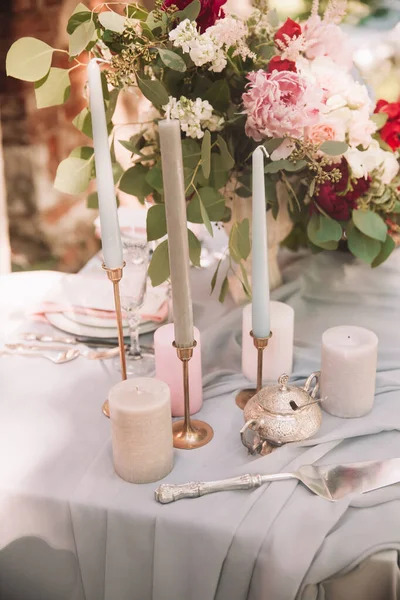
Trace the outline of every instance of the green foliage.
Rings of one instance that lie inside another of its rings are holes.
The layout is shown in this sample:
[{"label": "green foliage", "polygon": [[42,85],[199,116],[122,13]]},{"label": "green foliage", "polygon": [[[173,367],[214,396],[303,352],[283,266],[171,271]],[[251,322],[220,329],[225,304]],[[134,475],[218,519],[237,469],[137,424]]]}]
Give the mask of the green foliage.
[{"label": "green foliage", "polygon": [[203,174],[206,180],[208,180],[210,176],[211,168],[211,134],[209,130],[206,130],[203,138],[201,150],[201,163]]},{"label": "green foliage", "polygon": [[91,114],[88,108],[85,107],[72,121],[74,126],[80,131],[90,138],[93,138],[92,123]]},{"label": "green foliage", "polygon": [[69,53],[71,57],[77,56],[83,52],[88,46],[92,41],[96,33],[96,28],[93,20],[86,20],[76,27],[73,32],[70,36],[69,41]]},{"label": "green foliage", "polygon": [[212,106],[218,111],[222,112],[226,111],[231,101],[231,96],[229,86],[226,80],[222,79],[214,82],[208,89],[204,95],[204,99],[209,101]]},{"label": "green foliage", "polygon": [[377,125],[377,129],[380,130],[386,123],[389,117],[389,116],[386,112],[382,112],[380,113],[376,113],[372,115],[371,115],[370,119]]},{"label": "green foliage", "polygon": [[219,302],[222,303],[223,303],[229,290],[229,283],[228,276],[225,276],[225,277],[222,284],[221,289],[219,296]]},{"label": "green foliage", "polygon": [[353,255],[371,265],[381,252],[382,244],[377,240],[369,237],[357,229],[353,222],[351,220],[347,226],[346,230],[348,246]]},{"label": "green foliage", "polygon": [[165,66],[171,69],[182,73],[187,70],[186,64],[184,60],[180,55],[175,52],[166,49],[158,48],[158,52],[161,59]]},{"label": "green foliage", "polygon": [[234,159],[229,151],[227,143],[221,135],[217,135],[217,141],[220,151],[221,161],[221,165],[227,170],[225,171],[229,171],[234,168],[235,163]]},{"label": "green foliage", "polygon": [[289,172],[295,172],[300,171],[306,167],[308,163],[304,160],[293,162],[287,159],[280,159],[282,160],[273,161],[267,164],[264,170],[266,174],[267,173],[273,174],[278,172],[282,170]]},{"label": "green foliage", "polygon": [[330,156],[338,156],[344,154],[348,148],[348,146],[345,142],[335,141],[326,141],[321,144],[319,149],[326,154]]},{"label": "green foliage", "polygon": [[154,252],[149,266],[148,272],[153,288],[163,283],[168,279],[170,275],[170,271],[168,251],[168,239],[159,244],[156,248]]},{"label": "green foliage", "polygon": [[105,11],[107,12],[102,12],[98,14],[98,19],[100,23],[104,28],[117,33],[123,33],[125,28],[125,24],[126,18],[112,11]]},{"label": "green foliage", "polygon": [[235,222],[232,227],[229,238],[229,248],[231,257],[235,262],[239,263],[243,260],[247,260],[251,250],[250,235],[250,226],[249,219],[245,219],[241,222]]},{"label": "green foliage", "polygon": [[152,193],[152,188],[147,181],[146,177],[149,170],[148,168],[140,164],[136,164],[136,165],[128,169],[123,175],[119,183],[119,189],[123,192],[137,197],[140,202],[144,203],[145,198]]},{"label": "green foliage", "polygon": [[154,106],[159,107],[168,104],[169,98],[168,92],[162,83],[158,80],[152,80],[138,77],[138,86],[143,94]]},{"label": "green foliage", "polygon": [[174,15],[174,18],[180,21],[184,21],[182,20],[188,19],[192,21],[196,20],[199,14],[200,14],[201,6],[200,0],[194,0],[189,4],[181,11],[177,11]]},{"label": "green foliage", "polygon": [[69,19],[67,25],[67,32],[69,35],[73,34],[76,29],[80,25],[84,22],[91,20],[92,14],[90,10],[88,10],[86,6],[81,3],[77,5],[71,17]]},{"label": "green foliage", "polygon": [[381,217],[375,212],[358,209],[353,211],[352,216],[353,221],[358,230],[368,236],[382,242],[386,241],[387,233],[387,226]]},{"label": "green foliage", "polygon": [[167,228],[165,208],[165,204],[158,204],[150,207],[147,213],[147,219],[146,223],[147,233],[147,237],[148,241],[152,241],[157,240],[163,237],[167,234]]},{"label": "green foliage", "polygon": [[326,248],[326,244],[330,242],[338,242],[342,236],[342,228],[338,222],[324,215],[314,213],[309,221],[307,228],[307,233],[310,240],[314,245],[322,248]]},{"label": "green foliage", "polygon": [[35,82],[43,79],[48,73],[51,65],[54,49],[44,42],[30,37],[25,37],[16,41],[9,50],[6,59],[6,69],[7,75],[22,80],[30,82]]},{"label": "green foliage", "polygon": [[204,223],[204,212],[202,213],[200,206],[200,201],[206,211],[209,220],[217,222],[223,218],[225,211],[225,200],[213,187],[206,187],[198,190],[198,192],[189,203],[187,207],[187,220],[194,223]]},{"label": "green foliage", "polygon": [[63,104],[68,99],[70,92],[70,86],[69,71],[65,69],[55,68],[51,68],[45,78],[40,81],[35,83],[35,92],[37,108],[43,108]]},{"label": "green foliage", "polygon": [[201,243],[192,231],[188,228],[188,233],[189,253],[190,259],[193,265],[199,267],[201,266],[200,262],[201,250]]},{"label": "green foliage", "polygon": [[73,195],[82,193],[86,191],[92,175],[92,164],[91,160],[86,160],[82,158],[68,157],[59,164],[56,175],[54,186],[59,191]]}]

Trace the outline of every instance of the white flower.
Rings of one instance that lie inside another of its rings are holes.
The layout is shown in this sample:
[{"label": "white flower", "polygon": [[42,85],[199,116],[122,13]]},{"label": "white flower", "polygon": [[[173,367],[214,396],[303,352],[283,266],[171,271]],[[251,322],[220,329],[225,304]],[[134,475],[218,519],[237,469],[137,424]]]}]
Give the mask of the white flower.
[{"label": "white flower", "polygon": [[394,165],[392,161],[386,154],[394,156],[392,153],[383,151],[376,140],[373,140],[367,150],[361,151],[354,147],[351,147],[346,151],[345,156],[351,168],[353,174],[357,179],[362,178],[367,178],[369,174],[381,167],[385,168],[384,169],[385,184],[388,178],[391,177],[390,181],[395,175],[394,171]]},{"label": "white flower", "polygon": [[227,64],[227,59],[225,58],[225,54],[222,49],[218,49],[215,53],[214,58],[210,67],[209,70],[218,73],[223,71]]},{"label": "white flower", "polygon": [[377,130],[377,126],[370,118],[368,109],[364,109],[360,110],[355,110],[351,111],[351,118],[348,124],[348,141],[351,146],[363,146],[363,148],[368,148],[372,141],[372,134]]},{"label": "white flower", "polygon": [[178,119],[180,122],[181,129],[188,137],[200,139],[204,136],[204,129],[208,129],[211,131],[218,131],[223,127],[224,121],[223,117],[219,117],[213,114],[213,107],[208,101],[198,98],[194,101],[182,96],[178,101],[176,98],[170,97],[168,105],[163,106],[163,110],[173,119]]},{"label": "white flower", "polygon": [[207,63],[212,63],[215,58],[215,48],[212,39],[207,36],[199,36],[199,38],[192,40],[189,53],[190,57],[196,66],[200,67]]},{"label": "white flower", "polygon": [[354,81],[351,86],[347,90],[346,96],[347,102],[347,106],[351,109],[355,110],[364,107],[371,107],[371,100],[369,96],[368,91],[365,85],[363,85],[358,82]]},{"label": "white flower", "polygon": [[172,40],[174,46],[182,49],[184,53],[189,53],[191,48],[192,43],[197,40],[200,36],[197,30],[196,22],[185,19],[174,29],[169,33],[169,38],[171,42]]},{"label": "white flower", "polygon": [[382,157],[383,159],[382,164],[383,168],[382,179],[382,183],[387,184],[391,183],[399,171],[399,163],[397,158],[395,154],[391,152],[382,150]]}]

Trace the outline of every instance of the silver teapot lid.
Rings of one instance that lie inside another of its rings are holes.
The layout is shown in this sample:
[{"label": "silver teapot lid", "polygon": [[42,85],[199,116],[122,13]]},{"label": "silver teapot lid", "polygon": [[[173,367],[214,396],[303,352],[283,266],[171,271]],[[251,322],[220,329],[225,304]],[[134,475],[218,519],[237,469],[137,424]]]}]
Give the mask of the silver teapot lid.
[{"label": "silver teapot lid", "polygon": [[301,408],[309,403],[309,397],[306,391],[302,388],[288,385],[289,376],[285,374],[278,378],[278,385],[268,386],[263,388],[256,394],[255,399],[259,406],[270,413],[278,415],[287,414],[295,414],[296,407]]}]

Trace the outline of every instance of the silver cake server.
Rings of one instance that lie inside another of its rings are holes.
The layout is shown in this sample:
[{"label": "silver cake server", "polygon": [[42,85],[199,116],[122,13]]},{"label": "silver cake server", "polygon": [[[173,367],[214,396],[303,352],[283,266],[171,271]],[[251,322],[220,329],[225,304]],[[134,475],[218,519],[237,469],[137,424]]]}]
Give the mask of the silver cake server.
[{"label": "silver cake server", "polygon": [[350,494],[361,494],[391,485],[400,482],[400,457],[387,460],[364,462],[331,466],[316,466],[310,465],[302,466],[297,472],[266,475],[253,475],[249,474],[234,478],[211,482],[193,482],[180,485],[168,484],[162,484],[155,492],[155,499],[162,504],[167,504],[185,498],[195,498],[206,494],[223,491],[254,489],[259,487],[265,483],[282,480],[296,479],[300,481],[314,493],[330,501],[337,501]]}]

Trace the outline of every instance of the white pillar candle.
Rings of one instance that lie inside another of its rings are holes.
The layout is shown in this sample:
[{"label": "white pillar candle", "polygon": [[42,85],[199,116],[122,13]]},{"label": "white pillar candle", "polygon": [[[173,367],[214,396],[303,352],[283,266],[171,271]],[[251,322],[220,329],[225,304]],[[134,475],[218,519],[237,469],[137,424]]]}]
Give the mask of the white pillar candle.
[{"label": "white pillar candle", "polygon": [[146,378],[135,378],[123,381],[114,386],[109,393],[109,400],[111,424],[114,467],[117,474],[123,479],[131,483],[148,483],[160,480],[171,472],[173,465],[173,445],[170,400],[170,390],[166,384],[156,379]]},{"label": "white pillar candle", "polygon": [[377,361],[378,339],[375,333],[363,328],[354,326],[338,326],[327,330],[322,337],[321,386],[321,398],[323,398],[323,408],[328,412],[336,416],[349,418],[362,416],[371,411],[374,402]]},{"label": "white pillar candle", "polygon": [[[266,348],[263,353],[263,382],[276,382],[279,376],[285,373],[289,375],[292,373],[293,365],[294,331],[294,309],[288,305],[281,302],[270,301],[271,327],[273,334]],[[250,335],[252,306],[249,304],[243,309],[242,330],[242,373],[255,384],[257,380],[257,350],[254,345],[253,339]]]},{"label": "white pillar candle", "polygon": [[253,152],[252,165],[252,277],[252,329],[255,336],[259,338],[264,338],[269,336],[270,332],[270,308],[269,303],[270,297],[269,282],[268,259],[267,223],[266,214],[266,205],[264,165],[264,156],[265,148],[259,147]]},{"label": "white pillar candle", "polygon": [[116,198],[108,136],[100,69],[96,59],[92,59],[88,65],[89,95],[95,156],[96,176],[103,255],[106,267],[110,269],[122,267],[123,262],[122,244],[118,219]]},{"label": "white pillar candle", "polygon": [[175,334],[175,343],[180,347],[190,347],[194,341],[192,303],[189,279],[189,254],[186,209],[186,202],[184,181],[180,123],[176,120],[165,119],[159,122],[160,145],[161,149],[164,195],[168,235],[168,242]]},{"label": "white pillar candle", "polygon": [[[174,330],[172,323],[159,327],[154,334],[154,342],[156,375],[157,379],[163,381],[169,386],[171,393],[171,406],[172,416],[177,417],[184,416],[184,392],[182,380],[182,361],[178,358],[176,350],[172,345],[174,338]],[[194,334],[197,344],[193,352],[193,356],[189,363],[190,414],[196,413],[201,409],[203,401],[202,384],[201,345],[200,333],[198,329],[194,327]]]}]

